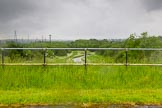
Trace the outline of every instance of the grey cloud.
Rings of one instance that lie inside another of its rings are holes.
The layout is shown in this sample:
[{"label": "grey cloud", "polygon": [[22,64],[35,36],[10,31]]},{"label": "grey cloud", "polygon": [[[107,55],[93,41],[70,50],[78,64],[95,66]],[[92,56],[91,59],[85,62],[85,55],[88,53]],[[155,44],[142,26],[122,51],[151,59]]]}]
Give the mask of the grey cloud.
[{"label": "grey cloud", "polygon": [[13,31],[16,30],[20,34],[31,34],[41,36],[37,38],[41,38],[45,34],[54,34],[56,38],[68,39],[83,38],[123,38],[128,37],[130,33],[139,32],[150,31],[153,33],[158,33],[156,27],[158,27],[162,24],[160,12],[150,14],[148,11],[157,10],[162,10],[160,5],[162,0],[0,0],[0,32],[7,32],[13,35]]},{"label": "grey cloud", "polygon": [[28,14],[33,11],[34,11],[35,7],[36,9],[35,5],[33,5],[31,0],[0,0],[0,20],[1,22],[8,21],[18,18],[24,15]]},{"label": "grey cloud", "polygon": [[148,11],[152,11],[162,9],[162,0],[141,0],[143,4]]},{"label": "grey cloud", "polygon": [[59,8],[61,2],[60,1],[62,0],[0,0],[0,32],[8,32],[13,31],[16,29],[26,33],[27,32],[32,32],[43,29],[46,24],[44,23],[47,23],[43,21],[47,20],[46,21],[52,17],[50,16],[54,16],[56,17],[59,15],[56,13],[60,11],[56,8]]}]

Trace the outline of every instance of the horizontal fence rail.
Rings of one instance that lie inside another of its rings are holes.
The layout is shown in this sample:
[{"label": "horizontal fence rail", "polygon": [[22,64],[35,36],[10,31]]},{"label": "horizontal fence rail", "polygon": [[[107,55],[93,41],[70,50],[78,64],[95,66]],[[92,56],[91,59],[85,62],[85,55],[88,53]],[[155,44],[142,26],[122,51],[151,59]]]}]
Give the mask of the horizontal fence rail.
[{"label": "horizontal fence rail", "polygon": [[162,48],[1,48],[1,50],[145,50],[145,51],[147,50],[150,51],[148,50],[153,51],[162,51]]},{"label": "horizontal fence rail", "polygon": [[[92,65],[97,66],[162,66],[162,64],[138,64],[140,63],[134,64],[128,63],[128,51],[162,51],[162,48],[1,48],[1,65],[4,66],[41,66],[39,65],[48,66],[62,66],[79,65],[88,66]],[[5,59],[4,52],[5,51],[7,50],[40,50],[44,51],[43,56],[43,62],[41,63],[5,63]],[[51,63],[47,64],[46,61],[46,54],[47,50],[73,50],[84,51],[84,63]],[[92,51],[94,50],[111,50],[118,51],[122,50],[125,51],[125,55],[126,55],[125,59],[125,63],[87,63],[87,51]]]}]

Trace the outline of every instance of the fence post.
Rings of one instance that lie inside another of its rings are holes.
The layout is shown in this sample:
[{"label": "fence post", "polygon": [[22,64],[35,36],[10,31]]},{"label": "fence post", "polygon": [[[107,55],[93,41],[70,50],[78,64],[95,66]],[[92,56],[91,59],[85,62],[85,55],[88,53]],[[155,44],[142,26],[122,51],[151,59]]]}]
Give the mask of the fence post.
[{"label": "fence post", "polygon": [[85,47],[85,64],[84,62],[86,68],[87,64],[87,49]]},{"label": "fence post", "polygon": [[2,65],[4,65],[4,49],[3,48],[1,49],[2,53]]},{"label": "fence post", "polygon": [[46,63],[46,48],[43,49],[44,52],[43,57],[44,55],[43,60],[43,64],[45,67]]},{"label": "fence post", "polygon": [[126,48],[126,66],[128,66],[128,48]]},{"label": "fence post", "polygon": [[85,58],[85,64],[84,62],[85,70],[85,75],[87,72],[87,48],[85,48],[85,56],[84,54]]}]

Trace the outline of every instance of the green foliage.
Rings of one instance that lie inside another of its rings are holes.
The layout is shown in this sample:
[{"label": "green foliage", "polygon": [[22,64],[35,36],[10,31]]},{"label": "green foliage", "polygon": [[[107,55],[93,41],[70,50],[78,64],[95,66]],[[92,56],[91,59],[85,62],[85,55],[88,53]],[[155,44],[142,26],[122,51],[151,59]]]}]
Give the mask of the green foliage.
[{"label": "green foliage", "polygon": [[67,54],[67,50],[57,50],[53,52],[55,53],[54,54],[57,56],[66,56]]},{"label": "green foliage", "polygon": [[[75,48],[161,48],[162,44],[162,42],[161,37],[155,36],[149,36],[147,32],[145,32],[138,36],[135,34],[131,34],[128,39],[124,40],[109,40],[105,39],[101,40],[91,39],[87,40],[81,39],[74,41],[54,41],[50,43],[51,42],[37,42],[25,43],[7,42],[7,43],[6,47],[15,48],[20,48],[25,47],[29,48],[30,47],[35,48],[39,47],[48,48],[54,47],[52,48],[66,48],[70,47]],[[39,58],[43,56],[43,51],[39,51],[21,50],[10,50],[6,51],[6,56],[7,56],[12,60],[10,61],[15,61],[19,58],[28,60],[32,60],[34,58],[41,59]],[[100,55],[104,57],[108,57],[114,59],[114,62],[125,62],[125,56],[126,58],[125,51],[121,51],[103,50],[91,50],[91,52],[95,52],[95,54]],[[135,62],[144,60],[146,61],[150,60],[150,56],[151,57],[157,52],[153,51],[129,51],[128,53],[129,59],[130,61]],[[56,56],[67,56],[70,52],[71,54],[72,50],[49,50],[51,51],[47,51],[47,57],[53,58]]]},{"label": "green foliage", "polygon": [[[23,53],[23,50],[8,50],[4,52],[6,53],[5,54],[10,57],[11,62],[12,61],[18,58],[18,57],[22,57],[26,55]],[[15,41],[12,41],[7,43],[7,47],[12,48],[22,48],[23,47],[22,44],[14,42]]]},{"label": "green foliage", "polygon": [[141,36],[136,36],[135,34],[131,34],[129,38],[125,40],[125,44],[124,47],[127,48],[160,48],[162,44],[162,42],[160,38],[161,37],[155,36],[149,36],[147,32],[143,32],[145,33],[141,33]]},{"label": "green foliage", "polygon": [[[142,35],[137,38],[138,37],[134,34],[131,34],[129,38],[125,41],[125,48],[161,48],[162,46],[162,42],[160,38],[161,37],[149,36],[147,32],[145,32],[140,34]],[[154,51],[129,51],[129,58],[130,60],[135,62],[136,61],[144,60],[145,58],[149,59],[153,52],[154,53],[156,52]]]}]

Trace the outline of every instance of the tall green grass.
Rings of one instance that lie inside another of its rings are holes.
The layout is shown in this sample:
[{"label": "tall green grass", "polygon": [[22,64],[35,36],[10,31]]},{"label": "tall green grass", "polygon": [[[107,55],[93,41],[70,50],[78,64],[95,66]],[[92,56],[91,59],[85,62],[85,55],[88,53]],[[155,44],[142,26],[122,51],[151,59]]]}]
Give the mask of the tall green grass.
[{"label": "tall green grass", "polygon": [[84,66],[29,66],[6,66],[2,67],[1,65],[0,70],[0,89],[3,90],[7,90],[28,89],[32,88],[45,89],[144,89],[161,89],[162,87],[162,67],[137,66],[131,67],[117,66],[119,67],[113,66],[88,66],[86,70]]}]

